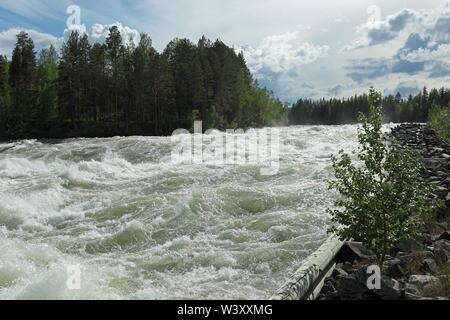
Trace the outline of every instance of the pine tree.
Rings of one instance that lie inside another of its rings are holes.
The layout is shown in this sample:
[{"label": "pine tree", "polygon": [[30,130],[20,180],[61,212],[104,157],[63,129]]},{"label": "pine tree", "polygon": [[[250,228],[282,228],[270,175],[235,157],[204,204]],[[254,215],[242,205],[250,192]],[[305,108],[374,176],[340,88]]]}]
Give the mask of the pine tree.
[{"label": "pine tree", "polygon": [[117,26],[114,26],[110,28],[108,37],[106,39],[106,47],[107,67],[109,72],[110,80],[109,96],[112,100],[110,104],[112,108],[111,113],[112,117],[111,118],[115,123],[117,127],[120,116],[120,111],[119,109],[121,93],[121,85],[123,82],[124,77],[123,70],[123,61],[124,47],[122,44],[122,38],[119,30]]},{"label": "pine tree", "polygon": [[36,114],[35,105],[35,96],[36,61],[34,47],[34,43],[27,33],[22,32],[17,35],[17,42],[12,55],[12,59],[10,69],[10,81],[12,104],[12,112],[11,125],[14,131],[16,131],[18,135],[24,135],[25,133],[26,126],[33,121]]},{"label": "pine tree", "polygon": [[7,58],[1,55],[0,56],[0,135],[5,135],[7,130],[8,117],[10,112],[9,108],[10,104],[9,81],[9,64]]}]

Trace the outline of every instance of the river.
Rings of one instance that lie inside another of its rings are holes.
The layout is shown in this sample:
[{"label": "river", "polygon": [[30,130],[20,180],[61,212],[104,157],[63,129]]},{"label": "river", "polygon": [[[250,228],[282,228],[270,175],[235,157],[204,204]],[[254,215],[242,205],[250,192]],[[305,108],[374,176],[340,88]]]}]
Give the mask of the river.
[{"label": "river", "polygon": [[[173,145],[169,137],[122,137],[99,139],[75,139],[60,141],[41,141],[31,140],[0,144],[0,299],[267,299],[299,266],[304,258],[317,249],[327,236],[326,230],[330,222],[325,210],[331,206],[335,195],[327,189],[327,181],[332,175],[330,155],[342,149],[349,151],[355,148],[357,125],[340,126],[307,126],[280,128],[280,166],[277,175],[262,176],[258,164],[217,166],[202,164],[174,164],[171,160]],[[79,287],[74,289],[67,284],[73,270],[79,270]]]}]

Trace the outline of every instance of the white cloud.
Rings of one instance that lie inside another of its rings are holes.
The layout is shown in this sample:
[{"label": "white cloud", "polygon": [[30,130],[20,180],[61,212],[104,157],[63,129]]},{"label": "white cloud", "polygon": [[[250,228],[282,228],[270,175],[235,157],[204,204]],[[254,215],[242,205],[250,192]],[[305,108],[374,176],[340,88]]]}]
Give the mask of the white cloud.
[{"label": "white cloud", "polygon": [[133,42],[137,45],[140,38],[138,31],[129,27],[125,26],[118,22],[108,25],[94,24],[91,28],[89,32],[84,24],[80,25],[73,25],[69,28],[65,29],[61,37],[57,37],[53,35],[37,31],[32,29],[20,28],[13,28],[0,32],[0,54],[5,55],[10,59],[17,40],[17,35],[22,31],[27,32],[34,43],[37,52],[52,45],[59,49],[63,42],[67,40],[71,33],[71,32],[76,31],[80,34],[88,34],[91,43],[96,43],[94,42],[102,43],[104,42],[109,32],[109,28],[113,26],[117,26],[122,36],[123,43],[126,44]]},{"label": "white cloud", "polygon": [[279,35],[275,35],[264,38],[261,44],[255,48],[249,46],[241,48],[248,63],[251,70],[259,76],[264,76],[260,73],[273,73],[294,72],[299,70],[302,65],[309,64],[326,55],[329,48],[328,46],[315,45],[311,43],[302,40],[301,33],[305,30],[299,27],[298,30]]},{"label": "white cloud", "polygon": [[111,27],[115,26],[119,29],[124,45],[132,42],[136,45],[139,43],[140,35],[138,31],[127,26],[123,26],[121,23],[117,22],[109,25],[95,24],[91,27],[90,37],[91,41],[103,43],[108,35]]},{"label": "white cloud", "polygon": [[17,41],[17,35],[22,31],[27,32],[33,40],[37,51],[43,48],[49,47],[51,45],[57,45],[58,41],[58,38],[52,35],[46,33],[42,33],[35,30],[29,29],[16,28],[12,28],[7,30],[0,33],[0,54],[5,55],[8,57],[11,57],[12,52]]}]

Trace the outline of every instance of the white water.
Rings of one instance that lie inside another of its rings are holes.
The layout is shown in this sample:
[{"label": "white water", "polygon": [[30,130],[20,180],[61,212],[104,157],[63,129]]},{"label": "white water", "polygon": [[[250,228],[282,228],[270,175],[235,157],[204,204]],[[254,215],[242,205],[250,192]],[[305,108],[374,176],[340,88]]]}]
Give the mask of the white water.
[{"label": "white water", "polygon": [[[327,179],[331,177],[330,155],[342,149],[349,151],[356,147],[356,126],[282,127],[280,171],[276,176],[262,177],[258,166],[229,166],[220,168],[203,165],[172,165],[170,159],[172,146],[168,137],[140,137],[97,139],[77,139],[51,143],[28,141],[12,144],[0,144],[0,299],[171,299],[175,298],[216,299],[267,299],[299,266],[304,258],[317,248],[327,236],[326,231],[329,221],[325,208],[331,206],[334,195],[327,189]],[[81,290],[69,290],[67,286],[67,266],[81,265]]]}]

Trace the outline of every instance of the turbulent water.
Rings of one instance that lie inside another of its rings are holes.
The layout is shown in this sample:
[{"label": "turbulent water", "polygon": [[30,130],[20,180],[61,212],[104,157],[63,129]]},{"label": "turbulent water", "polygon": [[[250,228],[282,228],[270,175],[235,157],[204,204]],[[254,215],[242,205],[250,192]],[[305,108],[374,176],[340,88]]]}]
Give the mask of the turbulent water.
[{"label": "turbulent water", "polygon": [[[325,238],[329,219],[326,212],[334,196],[327,189],[327,179],[332,175],[330,155],[341,149],[351,150],[356,147],[356,126],[305,126],[280,129],[280,170],[275,176],[261,176],[258,164],[220,167],[204,165],[176,165],[171,162],[172,143],[169,137],[135,137],[100,139],[78,139],[59,141],[24,141],[0,145],[0,299],[185,299],[267,299],[299,266],[303,259],[318,247]],[[76,290],[67,286],[68,268],[78,265],[81,269],[81,288]]]}]

